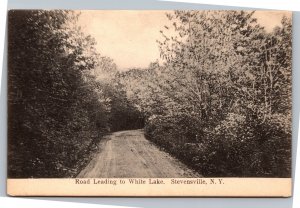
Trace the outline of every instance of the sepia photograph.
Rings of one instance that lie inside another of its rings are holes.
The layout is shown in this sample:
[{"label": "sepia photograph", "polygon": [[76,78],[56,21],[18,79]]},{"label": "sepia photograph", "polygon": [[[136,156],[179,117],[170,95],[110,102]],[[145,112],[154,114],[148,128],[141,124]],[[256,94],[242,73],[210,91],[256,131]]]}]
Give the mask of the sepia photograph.
[{"label": "sepia photograph", "polygon": [[261,178],[280,179],[291,179],[292,99],[292,13],[287,11],[211,10],[9,10],[8,18],[8,179],[73,179],[75,184],[122,184],[122,178],[129,184],[154,184],[167,185],[163,179],[170,179],[170,184],[226,184],[226,180],[210,178],[247,179]]}]

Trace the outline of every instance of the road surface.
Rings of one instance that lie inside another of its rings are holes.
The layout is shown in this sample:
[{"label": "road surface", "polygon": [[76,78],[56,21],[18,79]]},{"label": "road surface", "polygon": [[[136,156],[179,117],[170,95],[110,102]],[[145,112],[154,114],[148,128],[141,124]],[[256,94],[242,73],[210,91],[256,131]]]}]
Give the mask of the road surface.
[{"label": "road surface", "polygon": [[80,178],[114,178],[112,177],[121,178],[165,178],[188,177],[201,177],[176,159],[172,157],[167,153],[158,149],[157,147],[145,138],[142,130],[131,130],[127,131],[115,132],[105,138],[100,142],[98,151],[90,162],[80,173],[77,177]]}]

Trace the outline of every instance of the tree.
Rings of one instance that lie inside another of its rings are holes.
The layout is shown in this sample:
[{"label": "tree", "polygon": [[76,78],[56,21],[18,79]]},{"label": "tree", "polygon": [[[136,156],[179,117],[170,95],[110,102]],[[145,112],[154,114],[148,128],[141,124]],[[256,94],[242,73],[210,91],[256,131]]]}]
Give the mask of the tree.
[{"label": "tree", "polygon": [[[252,16],[254,12],[236,11],[177,11],[167,14],[172,26],[166,26],[161,32],[164,40],[158,43],[164,60],[163,66],[157,67],[159,80],[151,78],[156,87],[148,87],[148,92],[158,92],[160,98],[158,104],[161,111],[158,116],[150,111],[148,122],[146,126],[148,137],[197,170],[202,174],[210,176],[226,175],[231,176],[253,176],[257,175],[274,176],[285,176],[289,173],[290,165],[290,117],[291,107],[290,103],[291,93],[291,23],[289,19],[283,18],[282,27],[277,28],[271,33],[267,33]],[[155,102],[155,96],[151,93],[146,103]]]},{"label": "tree", "polygon": [[89,36],[85,36],[76,23],[79,14],[69,11],[56,10],[48,11],[39,10],[25,11],[11,10],[8,17],[9,23],[8,30],[9,34],[8,47],[9,86],[8,101],[8,110],[9,171],[8,176],[13,177],[57,177],[74,176],[85,161],[82,156],[88,156],[91,150],[91,144],[106,131],[107,120],[106,115],[108,103],[101,93],[94,90],[97,84],[90,71],[96,66],[98,55],[94,47],[95,41]]}]

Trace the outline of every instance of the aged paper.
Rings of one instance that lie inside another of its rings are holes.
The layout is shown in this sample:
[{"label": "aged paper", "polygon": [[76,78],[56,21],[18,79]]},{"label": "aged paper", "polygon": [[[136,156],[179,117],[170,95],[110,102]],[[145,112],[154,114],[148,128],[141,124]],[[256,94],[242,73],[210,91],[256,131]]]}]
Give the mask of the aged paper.
[{"label": "aged paper", "polygon": [[195,197],[215,196],[238,197],[287,197],[291,196],[291,179],[285,178],[176,178],[172,179],[162,178],[116,178],[91,178],[85,179],[80,178],[76,179],[8,179],[8,194],[14,196],[145,196],[153,197],[158,196]]},{"label": "aged paper", "polygon": [[292,56],[292,13],[287,11],[207,10],[105,10],[10,10],[8,16],[8,167],[7,194],[15,196],[151,196],[201,197],[212,196],[245,197],[291,197],[291,180]]}]

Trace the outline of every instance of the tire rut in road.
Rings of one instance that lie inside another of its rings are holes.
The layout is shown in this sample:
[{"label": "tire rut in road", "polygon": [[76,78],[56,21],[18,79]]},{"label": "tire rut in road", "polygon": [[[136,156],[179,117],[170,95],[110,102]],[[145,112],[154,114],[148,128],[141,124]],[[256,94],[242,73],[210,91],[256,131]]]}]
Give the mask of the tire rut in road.
[{"label": "tire rut in road", "polygon": [[124,178],[149,178],[192,177],[197,177],[201,176],[188,168],[179,161],[160,149],[145,138],[142,130],[133,130],[131,131],[114,132],[104,140],[100,142],[98,152],[84,170],[82,170],[78,177],[88,177],[111,178],[115,177]]}]

